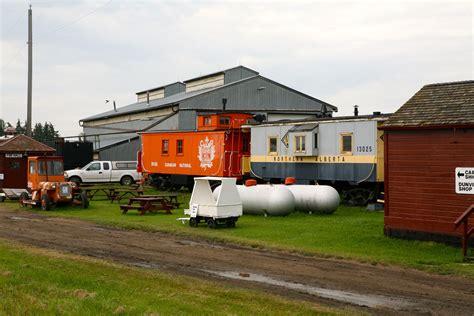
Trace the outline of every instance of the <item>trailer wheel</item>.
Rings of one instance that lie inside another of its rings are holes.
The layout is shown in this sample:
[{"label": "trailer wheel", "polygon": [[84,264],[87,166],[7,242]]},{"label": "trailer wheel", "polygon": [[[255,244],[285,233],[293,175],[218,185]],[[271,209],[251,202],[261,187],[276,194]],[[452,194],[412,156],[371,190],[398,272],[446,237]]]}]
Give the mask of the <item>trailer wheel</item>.
[{"label": "trailer wheel", "polygon": [[197,219],[192,217],[191,219],[190,217],[189,224],[191,227],[196,227],[198,226],[198,222]]},{"label": "trailer wheel", "polygon": [[215,229],[216,227],[216,221],[215,223],[214,219],[210,218],[211,219],[208,219],[207,223],[209,228],[211,229]]},{"label": "trailer wheel", "polygon": [[41,198],[41,207],[43,211],[49,211],[51,208],[51,203],[48,195],[47,194],[43,194]]},{"label": "trailer wheel", "polygon": [[29,199],[29,196],[27,192],[22,192],[19,197],[19,202],[21,207],[26,207],[26,204],[23,202]]},{"label": "trailer wheel", "polygon": [[89,204],[89,202],[87,196],[85,192],[81,192],[78,196],[79,198],[80,203],[81,201],[81,207],[85,209],[88,208]]}]

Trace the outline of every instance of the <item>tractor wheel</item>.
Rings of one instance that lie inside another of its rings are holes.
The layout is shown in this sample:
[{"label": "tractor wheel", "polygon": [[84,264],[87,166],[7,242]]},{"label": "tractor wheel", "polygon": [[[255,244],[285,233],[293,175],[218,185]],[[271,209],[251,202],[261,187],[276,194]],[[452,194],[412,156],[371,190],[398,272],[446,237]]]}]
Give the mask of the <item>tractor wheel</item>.
[{"label": "tractor wheel", "polygon": [[214,219],[210,218],[211,219],[208,219],[207,223],[209,228],[211,229],[215,229],[216,227],[216,221],[215,223]]},{"label": "tractor wheel", "polygon": [[51,202],[49,196],[47,194],[43,194],[41,198],[41,207],[43,211],[49,211],[51,208]]},{"label": "tractor wheel", "polygon": [[87,196],[85,192],[81,192],[78,196],[79,198],[80,204],[81,202],[81,207],[85,209],[88,208],[89,204],[89,202]]},{"label": "tractor wheel", "polygon": [[134,183],[134,181],[132,177],[130,176],[123,176],[120,181],[121,185],[130,185]]},{"label": "tractor wheel", "polygon": [[78,187],[81,183],[82,182],[80,178],[76,176],[74,176],[68,179],[70,180],[68,181],[76,183],[76,184]]},{"label": "tractor wheel", "polygon": [[26,207],[26,204],[23,202],[29,199],[29,196],[27,192],[22,192],[19,197],[19,202],[21,207]]}]

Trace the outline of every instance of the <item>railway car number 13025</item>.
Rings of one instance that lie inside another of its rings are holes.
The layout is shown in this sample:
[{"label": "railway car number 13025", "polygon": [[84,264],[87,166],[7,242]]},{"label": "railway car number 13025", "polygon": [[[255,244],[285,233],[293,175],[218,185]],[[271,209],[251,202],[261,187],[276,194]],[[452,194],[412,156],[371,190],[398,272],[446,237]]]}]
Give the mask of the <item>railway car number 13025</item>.
[{"label": "railway car number 13025", "polygon": [[373,150],[372,146],[356,146],[356,151],[359,152],[372,152]]}]

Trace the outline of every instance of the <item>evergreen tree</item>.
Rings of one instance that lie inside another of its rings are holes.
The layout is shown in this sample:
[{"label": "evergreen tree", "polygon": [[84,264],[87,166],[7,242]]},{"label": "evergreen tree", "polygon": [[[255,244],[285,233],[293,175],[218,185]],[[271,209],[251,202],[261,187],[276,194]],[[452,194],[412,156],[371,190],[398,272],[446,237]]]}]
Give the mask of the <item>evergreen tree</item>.
[{"label": "evergreen tree", "polygon": [[33,129],[32,133],[32,137],[36,140],[40,142],[43,142],[44,138],[43,131],[43,127],[41,123],[36,123]]},{"label": "evergreen tree", "polygon": [[20,119],[17,120],[16,129],[16,134],[25,134],[26,132],[26,123],[25,121],[25,125],[22,126],[21,123]]},{"label": "evergreen tree", "polygon": [[6,127],[6,125],[3,119],[0,119],[0,138],[2,135],[3,137],[5,133],[4,132],[4,131]]}]

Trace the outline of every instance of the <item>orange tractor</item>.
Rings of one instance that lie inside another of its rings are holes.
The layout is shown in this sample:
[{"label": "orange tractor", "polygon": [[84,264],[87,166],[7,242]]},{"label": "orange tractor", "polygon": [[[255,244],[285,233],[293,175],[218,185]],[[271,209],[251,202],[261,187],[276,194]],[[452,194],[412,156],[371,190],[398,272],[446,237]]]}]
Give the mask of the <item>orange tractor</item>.
[{"label": "orange tractor", "polygon": [[84,208],[88,208],[89,202],[85,192],[81,192],[80,188],[73,182],[66,182],[64,176],[63,157],[41,156],[43,157],[28,157],[28,169],[27,173],[28,185],[28,190],[32,193],[22,192],[19,199],[21,207],[24,207],[28,205],[35,206],[41,205],[42,210],[50,210],[52,205],[66,204],[71,205],[79,205]]}]

